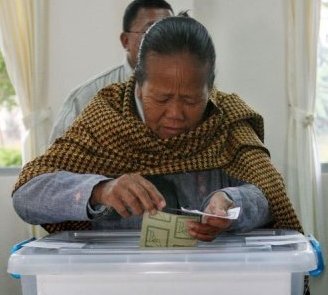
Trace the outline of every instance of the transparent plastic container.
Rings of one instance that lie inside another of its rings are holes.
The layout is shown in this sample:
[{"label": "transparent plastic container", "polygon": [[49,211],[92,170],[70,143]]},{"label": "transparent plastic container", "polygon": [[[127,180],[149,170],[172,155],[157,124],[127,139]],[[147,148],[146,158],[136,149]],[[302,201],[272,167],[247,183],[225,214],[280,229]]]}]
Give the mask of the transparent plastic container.
[{"label": "transparent plastic container", "polygon": [[211,243],[199,242],[195,248],[153,248],[139,249],[140,233],[128,231],[110,232],[89,231],[73,232],[61,232],[24,245],[21,249],[12,254],[8,263],[8,273],[20,274],[23,295],[42,294],[50,295],[55,294],[96,294],[101,291],[110,294],[170,294],[198,294],[202,292],[233,295],[248,294],[303,294],[304,275],[317,267],[317,259],[309,240],[297,231],[267,230],[241,234],[223,234]]}]

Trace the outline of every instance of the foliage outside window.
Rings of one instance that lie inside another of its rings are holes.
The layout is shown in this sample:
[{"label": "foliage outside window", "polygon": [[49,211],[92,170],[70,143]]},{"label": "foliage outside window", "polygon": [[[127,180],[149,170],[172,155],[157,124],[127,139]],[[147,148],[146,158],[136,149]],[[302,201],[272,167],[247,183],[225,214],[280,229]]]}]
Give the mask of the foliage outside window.
[{"label": "foliage outside window", "polygon": [[23,129],[20,109],[16,99],[15,92],[9,79],[3,57],[0,51],[0,168],[21,166],[22,161],[21,158],[21,138],[23,133]]}]

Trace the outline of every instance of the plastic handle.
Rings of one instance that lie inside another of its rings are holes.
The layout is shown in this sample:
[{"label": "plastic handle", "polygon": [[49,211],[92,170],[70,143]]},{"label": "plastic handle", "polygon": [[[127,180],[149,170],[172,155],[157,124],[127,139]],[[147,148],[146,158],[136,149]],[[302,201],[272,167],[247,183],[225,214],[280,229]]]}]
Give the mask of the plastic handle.
[{"label": "plastic handle", "polygon": [[[10,253],[11,251],[11,255],[12,254],[19,250],[20,249],[26,244],[36,239],[33,237],[29,239],[28,239],[16,244],[12,247]],[[22,277],[18,274],[16,274],[10,273],[11,277],[16,279],[20,279]]]},{"label": "plastic handle", "polygon": [[315,270],[309,271],[309,275],[316,277],[320,275],[323,272],[324,268],[324,261],[321,249],[320,244],[314,237],[313,235],[308,235],[308,239],[316,255],[317,261],[317,267]]}]

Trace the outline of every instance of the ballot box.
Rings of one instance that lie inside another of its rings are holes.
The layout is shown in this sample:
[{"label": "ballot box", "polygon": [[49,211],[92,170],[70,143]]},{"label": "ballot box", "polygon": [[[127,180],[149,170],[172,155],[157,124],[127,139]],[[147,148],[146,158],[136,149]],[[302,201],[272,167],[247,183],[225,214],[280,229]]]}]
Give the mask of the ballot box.
[{"label": "ballot box", "polygon": [[226,294],[230,295],[253,294],[302,294],[304,277],[310,271],[316,270],[318,265],[316,253],[308,238],[297,232],[278,230],[267,230],[241,234],[223,234],[211,243],[198,242],[196,246],[189,248],[139,248],[140,233],[128,231],[112,232],[86,231],[57,233],[25,244],[10,256],[8,263],[8,272],[20,278],[23,295],[40,294],[44,295],[67,294],[71,295],[98,294],[138,294],[161,294],[165,295],[184,294]]}]

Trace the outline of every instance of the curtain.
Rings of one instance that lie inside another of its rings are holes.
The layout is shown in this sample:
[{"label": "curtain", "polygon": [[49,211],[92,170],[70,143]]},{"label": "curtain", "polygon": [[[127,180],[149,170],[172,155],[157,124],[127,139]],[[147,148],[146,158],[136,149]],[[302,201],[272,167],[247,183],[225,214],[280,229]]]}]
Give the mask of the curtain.
[{"label": "curtain", "polygon": [[[26,131],[25,137],[23,141],[23,162],[27,162],[43,152],[47,145],[50,111],[45,105],[45,89],[46,65],[45,61],[47,24],[47,0],[0,0],[0,48],[5,60],[7,71],[17,95],[23,116],[23,121]],[[40,236],[44,234],[40,227],[29,226],[29,231],[32,236]]]},{"label": "curtain", "polygon": [[321,230],[319,226],[322,223],[321,206],[322,199],[320,185],[321,184],[320,165],[317,154],[314,125],[316,75],[317,43],[319,28],[321,2],[318,0],[308,1],[290,0],[288,10],[288,38],[287,67],[289,118],[288,136],[287,179],[287,186],[294,205],[301,219],[306,233],[313,233],[318,235]]},{"label": "curtain", "polygon": [[0,49],[3,54],[9,76],[16,92],[23,116],[23,122],[26,130],[26,134],[23,145],[23,161],[26,162],[43,152],[47,144],[50,110],[45,106],[45,71],[46,67],[45,63],[47,18],[47,0],[0,0]]},{"label": "curtain", "polygon": [[321,175],[314,129],[316,89],[317,48],[319,29],[321,0],[288,0],[287,45],[287,82],[289,114],[288,139],[287,172],[287,186],[289,194],[301,220],[304,230],[306,234],[314,234],[323,247],[328,242],[324,226],[324,206],[323,197],[321,189]]}]

